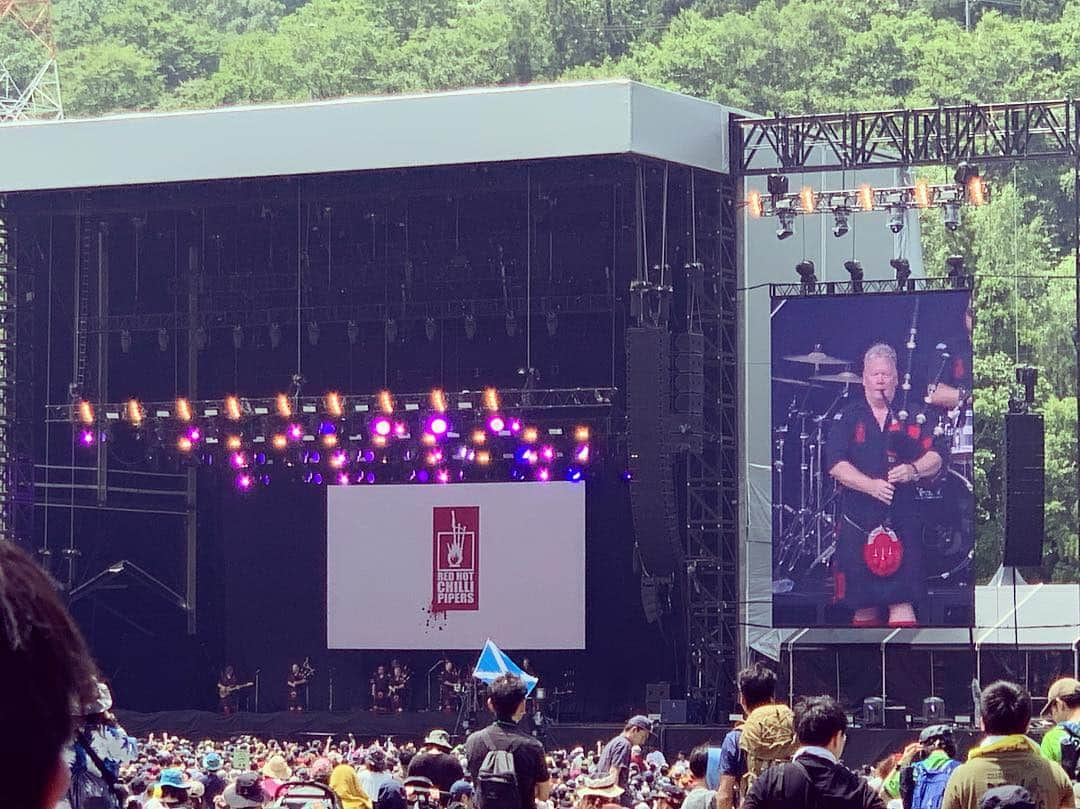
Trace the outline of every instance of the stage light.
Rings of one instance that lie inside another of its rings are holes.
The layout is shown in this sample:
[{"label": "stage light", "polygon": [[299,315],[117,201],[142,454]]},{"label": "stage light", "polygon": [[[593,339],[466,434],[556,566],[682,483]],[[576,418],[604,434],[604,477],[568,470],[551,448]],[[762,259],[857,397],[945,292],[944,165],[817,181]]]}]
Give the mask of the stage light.
[{"label": "stage light", "polygon": [[471,341],[475,338],[477,330],[477,322],[475,316],[472,314],[467,314],[464,319],[464,332],[467,339]]},{"label": "stage light", "polygon": [[933,192],[928,183],[924,179],[919,179],[915,181],[913,197],[916,206],[920,208],[929,208],[933,203]]},{"label": "stage light", "polygon": [[768,175],[767,180],[767,189],[769,194],[774,197],[778,197],[787,193],[789,188],[789,180],[785,175],[773,173]]},{"label": "stage light", "polygon": [[342,396],[338,392],[331,391],[326,394],[325,399],[325,407],[328,414],[336,418],[341,418],[344,413],[344,401]]},{"label": "stage light", "polygon": [[897,234],[901,232],[905,225],[905,209],[902,203],[894,203],[887,206],[888,218],[887,223],[889,228],[892,233]]},{"label": "stage light", "polygon": [[862,293],[864,289],[863,281],[864,277],[864,271],[859,261],[853,259],[844,262],[844,268],[849,274],[851,280],[853,293]]},{"label": "stage light", "polygon": [[571,482],[580,482],[583,477],[582,470],[572,467],[567,470],[567,480]]},{"label": "stage light", "polygon": [[394,412],[394,404],[392,396],[388,390],[382,390],[378,395],[378,404],[383,413],[389,414]]},{"label": "stage light", "polygon": [[472,442],[476,444],[481,444],[485,443],[486,439],[486,433],[482,430],[474,430],[471,437]]},{"label": "stage light", "polygon": [[430,418],[426,426],[427,432],[437,438],[445,435],[448,431],[450,426],[448,421],[443,415],[437,415]]},{"label": "stage light", "polygon": [[528,427],[523,430],[522,435],[522,439],[525,443],[532,444],[537,442],[539,435],[538,430],[534,427]]},{"label": "stage light", "polygon": [[779,208],[776,213],[779,225],[776,231],[776,236],[779,240],[783,240],[793,235],[794,232],[793,227],[795,216],[795,212],[789,208]]},{"label": "stage light", "polygon": [[950,280],[952,287],[958,289],[966,287],[968,274],[963,256],[955,255],[951,255],[946,260],[947,272],[947,276]]},{"label": "stage light", "polygon": [[433,446],[438,442],[435,436],[429,432],[424,432],[421,437],[421,443],[427,446]]},{"label": "stage light", "polygon": [[499,411],[500,406],[500,401],[497,389],[493,387],[487,387],[483,393],[483,405],[485,409],[491,412]]},{"label": "stage light", "polygon": [[890,260],[889,264],[894,270],[896,275],[897,291],[903,291],[907,287],[911,274],[911,268],[908,260],[904,258],[895,258]]},{"label": "stage light", "polygon": [[445,413],[447,409],[447,400],[444,392],[442,389],[436,388],[431,391],[430,396],[430,401],[432,409],[439,413]]},{"label": "stage light", "polygon": [[175,404],[175,410],[177,419],[182,422],[190,422],[192,418],[192,412],[190,404],[185,398],[177,398]]},{"label": "stage light", "polygon": [[350,484],[350,478],[348,472],[340,472],[337,476],[337,484],[339,485],[346,486]]},{"label": "stage light", "polygon": [[271,347],[276,350],[280,345],[282,340],[282,330],[280,324],[275,322],[270,324],[269,329],[269,336]]},{"label": "stage light", "polygon": [[589,462],[590,456],[590,447],[588,444],[584,444],[576,450],[575,457],[578,463],[585,464]]},{"label": "stage light", "polygon": [[575,428],[574,435],[576,441],[580,443],[588,441],[590,436],[590,431],[588,427],[583,425],[580,425]]},{"label": "stage light", "polygon": [[233,452],[230,456],[230,466],[234,469],[242,469],[248,466],[248,460],[246,456],[243,452]]},{"label": "stage light", "polygon": [[746,202],[747,212],[751,218],[761,218],[764,214],[764,204],[761,193],[756,190],[750,190],[747,195]]},{"label": "stage light", "polygon": [[943,223],[946,229],[954,233],[961,226],[961,205],[959,201],[951,200],[944,203],[943,208]]},{"label": "stage light", "polygon": [[164,328],[159,328],[157,334],[157,338],[159,350],[163,353],[168,351],[170,339],[169,336],[169,332]]},{"label": "stage light", "polygon": [[303,429],[301,425],[293,422],[288,428],[287,433],[288,438],[293,441],[299,441],[303,436]]},{"label": "stage light", "polygon": [[372,444],[377,447],[385,447],[387,444],[387,437],[382,435],[376,435],[372,437]]},{"label": "stage light", "polygon": [[522,427],[521,421],[516,418],[512,418],[509,424],[509,428],[511,432],[515,434],[521,431]]},{"label": "stage light", "polygon": [[363,479],[365,483],[372,484],[376,482],[376,475],[372,470],[366,473]]},{"label": "stage light", "polygon": [[421,469],[416,472],[416,478],[417,482],[422,483],[426,483],[430,480],[430,476],[426,469]]},{"label": "stage light", "polygon": [[242,407],[239,398],[235,396],[228,396],[225,400],[225,412],[226,416],[229,420],[236,421],[240,420],[242,416]]},{"label": "stage light", "polygon": [[287,419],[292,417],[293,411],[291,400],[287,394],[282,393],[276,396],[276,407],[278,415],[283,418]]},{"label": "stage light", "polygon": [[986,185],[980,176],[973,176],[968,180],[965,191],[965,197],[968,203],[977,207],[985,204],[987,197]]},{"label": "stage light", "polygon": [[373,463],[375,459],[375,453],[370,450],[365,450],[362,454],[361,459],[366,463]]},{"label": "stage light", "polygon": [[199,442],[202,438],[202,432],[198,426],[192,426],[187,430],[186,435],[192,442]]},{"label": "stage light", "polygon": [[541,468],[537,475],[538,479],[542,482],[546,482],[550,480],[550,471],[546,468]]},{"label": "stage light", "polygon": [[275,449],[282,450],[286,448],[288,443],[288,440],[286,436],[282,434],[275,434],[272,439],[272,445]]},{"label": "stage light", "polygon": [[490,453],[485,450],[481,450],[476,453],[476,463],[481,466],[485,466],[489,464],[491,459]]},{"label": "stage light", "polygon": [[344,467],[348,460],[348,456],[346,452],[342,450],[338,450],[331,454],[329,462],[332,468],[339,469]]},{"label": "stage light", "polygon": [[429,342],[434,342],[437,335],[437,326],[436,321],[432,318],[428,317],[425,321],[425,333],[426,337]]},{"label": "stage light", "polygon": [[835,237],[841,237],[845,235],[849,232],[849,220],[850,212],[848,208],[841,206],[833,208],[834,222],[833,233]]},{"label": "stage light", "polygon": [[390,418],[380,417],[375,419],[372,425],[372,429],[376,436],[386,437],[390,434],[392,427]]},{"label": "stage light", "polygon": [[89,429],[83,429],[79,435],[79,443],[85,447],[91,447],[95,442],[95,434],[93,430]]},{"label": "stage light", "polygon": [[558,314],[554,311],[548,311],[545,318],[546,329],[550,337],[554,337],[556,335],[558,326]]},{"label": "stage light", "polygon": [[323,420],[319,422],[318,430],[318,434],[322,436],[332,435],[336,435],[337,429],[333,421]]},{"label": "stage light", "polygon": [[548,445],[542,448],[540,455],[545,461],[550,461],[554,460],[555,456],[555,451],[553,447]]},{"label": "stage light", "polygon": [[311,346],[317,346],[320,338],[320,327],[318,323],[314,321],[308,323],[307,331],[308,341]]},{"label": "stage light", "polygon": [[502,432],[505,428],[505,421],[502,416],[495,414],[490,417],[488,421],[488,427],[490,431],[497,434]]},{"label": "stage light", "polygon": [[85,425],[93,425],[95,422],[95,414],[93,406],[88,400],[81,400],[78,405],[78,417],[81,423]]},{"label": "stage light", "polygon": [[246,473],[242,473],[236,476],[235,482],[236,488],[241,491],[246,491],[250,490],[253,484],[253,479],[251,475]]},{"label": "stage light", "polygon": [[801,288],[804,293],[815,292],[817,281],[815,263],[810,259],[805,259],[795,265],[795,269],[800,278]]},{"label": "stage light", "polygon": [[864,184],[859,186],[858,193],[859,208],[864,211],[873,211],[875,207],[874,190],[869,184]]},{"label": "stage light", "polygon": [[137,399],[132,398],[128,400],[126,407],[127,418],[132,424],[137,426],[141,425],[144,417],[144,413],[142,407]]},{"label": "stage light", "polygon": [[242,445],[242,440],[239,436],[231,435],[226,438],[226,447],[230,450],[239,450]]},{"label": "stage light", "polygon": [[800,203],[802,213],[807,214],[813,213],[816,209],[816,199],[815,194],[812,188],[808,186],[804,186],[800,191]]},{"label": "stage light", "polygon": [[261,466],[265,465],[267,461],[267,457],[265,453],[260,452],[256,452],[253,456],[253,460],[256,465]]},{"label": "stage light", "polygon": [[449,472],[445,469],[440,469],[437,474],[437,479],[439,483],[444,484],[449,483],[450,477]]},{"label": "stage light", "polygon": [[347,337],[350,345],[356,345],[359,340],[359,327],[355,320],[350,320],[347,324]]},{"label": "stage light", "polygon": [[408,425],[404,422],[399,421],[394,423],[393,428],[394,435],[399,438],[405,438],[408,434]]},{"label": "stage light", "polygon": [[322,435],[322,443],[325,448],[332,448],[338,445],[338,438],[336,434],[330,433]]},{"label": "stage light", "polygon": [[321,461],[321,454],[315,449],[304,454],[303,461],[306,465],[318,465]]}]

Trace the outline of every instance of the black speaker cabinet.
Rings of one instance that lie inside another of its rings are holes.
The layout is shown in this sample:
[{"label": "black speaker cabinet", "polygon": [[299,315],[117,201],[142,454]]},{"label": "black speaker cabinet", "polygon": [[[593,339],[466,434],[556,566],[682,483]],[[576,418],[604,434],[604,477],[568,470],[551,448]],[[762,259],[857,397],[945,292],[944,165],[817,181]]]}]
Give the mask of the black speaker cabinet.
[{"label": "black speaker cabinet", "polygon": [[1044,524],[1045,484],[1044,457],[1044,423],[1042,415],[1030,413],[1006,414],[1005,423],[1005,536],[1003,564],[1011,567],[1036,566],[1041,564]]},{"label": "black speaker cabinet", "polygon": [[676,700],[666,699],[661,701],[660,708],[661,722],[665,724],[686,724],[687,720],[687,700]]}]

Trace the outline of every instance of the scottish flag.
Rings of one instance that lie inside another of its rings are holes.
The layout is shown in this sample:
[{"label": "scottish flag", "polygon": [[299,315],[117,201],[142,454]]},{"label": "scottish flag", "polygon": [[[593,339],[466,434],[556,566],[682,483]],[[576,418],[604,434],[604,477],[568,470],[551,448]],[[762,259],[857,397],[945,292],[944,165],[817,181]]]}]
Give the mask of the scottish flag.
[{"label": "scottish flag", "polygon": [[504,674],[511,674],[520,678],[526,686],[527,694],[531,694],[538,682],[538,678],[527,674],[519,667],[488,638],[472,674],[475,678],[489,685],[496,679]]}]

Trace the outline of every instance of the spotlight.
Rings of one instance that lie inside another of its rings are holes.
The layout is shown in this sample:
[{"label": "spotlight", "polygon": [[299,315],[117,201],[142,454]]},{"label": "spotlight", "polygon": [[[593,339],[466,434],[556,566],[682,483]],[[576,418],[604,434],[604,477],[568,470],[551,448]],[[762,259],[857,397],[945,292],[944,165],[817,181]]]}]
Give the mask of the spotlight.
[{"label": "spotlight", "polygon": [[450,477],[448,470],[444,469],[440,469],[437,474],[437,479],[439,483],[444,484],[449,483]]},{"label": "spotlight", "polygon": [[248,467],[248,460],[245,454],[239,451],[234,451],[230,456],[230,466],[234,469],[242,469]]},{"label": "spotlight", "polygon": [[331,467],[336,469],[340,469],[346,465],[348,458],[347,453],[343,450],[337,450],[331,454],[329,462]]},{"label": "spotlight", "polygon": [[519,433],[522,428],[521,420],[514,418],[510,420],[509,427],[510,431],[515,434]]},{"label": "spotlight", "polygon": [[783,240],[792,236],[794,232],[793,227],[795,216],[795,212],[789,207],[778,208],[776,213],[779,224],[776,232],[776,236],[779,240]]},{"label": "spotlight", "polygon": [[850,213],[849,209],[843,206],[838,206],[833,209],[834,221],[833,233],[835,237],[841,237],[845,235],[849,232],[849,219]]},{"label": "spotlight", "polygon": [[575,440],[579,442],[585,442],[589,440],[590,434],[590,429],[586,426],[582,425],[575,428]]},{"label": "spotlight", "polygon": [[275,434],[272,439],[272,446],[278,450],[282,450],[286,448],[288,441],[287,437],[283,434]]},{"label": "spotlight", "polygon": [[816,199],[815,194],[812,188],[808,186],[804,186],[800,191],[800,202],[801,212],[805,214],[813,213],[816,209]]},{"label": "spotlight", "polygon": [[350,484],[350,478],[348,472],[340,472],[337,476],[336,480],[338,485],[346,486]]},{"label": "spotlight", "polygon": [[293,441],[298,441],[302,439],[303,435],[303,427],[299,424],[293,423],[288,427],[287,434],[288,438]]},{"label": "spotlight", "polygon": [[237,396],[228,396],[225,401],[225,408],[227,419],[234,421],[238,421],[242,416],[242,406]]},{"label": "spotlight", "polygon": [[817,282],[815,267],[814,262],[809,259],[805,259],[795,265],[795,269],[800,278],[803,293],[811,293],[815,291]]},{"label": "spotlight", "polygon": [[249,491],[252,487],[253,483],[253,479],[251,475],[247,473],[241,473],[236,477],[235,482],[236,488],[241,491]]},{"label": "spotlight", "polygon": [[429,342],[434,342],[437,335],[437,324],[433,318],[428,317],[425,321],[425,333],[426,337]]},{"label": "spotlight", "polygon": [[378,403],[381,410],[387,414],[393,413],[394,409],[394,404],[392,396],[389,391],[383,390],[378,395]]},{"label": "spotlight", "polygon": [[864,291],[863,280],[864,276],[864,272],[860,262],[853,259],[844,262],[844,268],[849,274],[851,279],[853,292],[860,293]]},{"label": "spotlight", "polygon": [[954,176],[955,181],[958,186],[963,186],[965,200],[976,207],[986,203],[986,187],[980,175],[980,171],[977,165],[964,162],[960,162]]},{"label": "spotlight", "polygon": [[408,428],[406,423],[400,421],[394,423],[393,428],[394,435],[399,438],[405,438],[408,434]]},{"label": "spotlight", "polygon": [[428,433],[434,436],[439,437],[444,436],[449,430],[449,423],[445,416],[440,414],[432,417],[428,422],[426,428]]},{"label": "spotlight", "polygon": [[958,289],[966,287],[968,275],[963,256],[955,255],[951,255],[946,259],[947,275],[953,288]]},{"label": "spotlight", "polygon": [[242,445],[242,440],[240,436],[232,435],[227,437],[226,442],[226,447],[230,450],[239,450]]},{"label": "spotlight", "polygon": [[905,209],[902,203],[894,203],[887,206],[888,218],[888,227],[892,233],[897,234],[901,232],[905,225]]},{"label": "spotlight", "polygon": [[916,206],[920,208],[928,208],[933,202],[933,193],[926,181],[922,179],[918,179],[915,183],[913,197]]},{"label": "spotlight", "polygon": [[269,336],[271,347],[276,349],[280,346],[282,339],[282,330],[280,324],[275,322],[270,324],[269,329]]},{"label": "spotlight", "polygon": [[554,337],[556,334],[558,326],[558,317],[556,311],[549,311],[546,316],[545,321],[547,331],[550,337]]},{"label": "spotlight", "polygon": [[567,470],[567,480],[571,482],[581,482],[583,475],[582,470],[572,467]]},{"label": "spotlight", "polygon": [[325,399],[325,404],[326,412],[335,418],[342,418],[344,411],[344,401],[339,393],[332,391],[326,394]]},{"label": "spotlight", "polygon": [[187,430],[186,435],[190,441],[195,442],[199,442],[202,438],[202,433],[198,426],[192,426]]},{"label": "spotlight", "polygon": [[311,346],[317,346],[320,338],[320,327],[318,323],[313,321],[308,324],[307,331],[308,341]]},{"label": "spotlight", "polygon": [[157,334],[158,346],[160,351],[164,353],[168,350],[170,340],[168,331],[164,328],[159,328]]},{"label": "spotlight", "polygon": [[130,352],[132,345],[132,335],[130,330],[124,329],[120,333],[120,342],[121,350],[124,354],[128,354]]},{"label": "spotlight", "polygon": [[242,327],[238,324],[232,328],[232,341],[235,350],[239,350],[243,347],[244,335]]},{"label": "spotlight", "polygon": [[747,211],[750,217],[755,218],[761,218],[764,214],[764,204],[761,193],[757,190],[753,190],[748,192],[746,200]]},{"label": "spotlight", "polygon": [[511,312],[507,312],[505,320],[506,336],[513,338],[517,332],[517,323],[515,315]]},{"label": "spotlight", "polygon": [[489,464],[491,459],[490,453],[485,450],[481,450],[476,453],[476,463],[481,466],[485,466]]},{"label": "spotlight", "polygon": [[575,451],[575,458],[578,463],[584,464],[588,463],[591,455],[589,444],[583,444]]},{"label": "spotlight", "polygon": [[431,408],[439,413],[445,413],[447,409],[447,402],[444,390],[436,388],[431,391],[430,396]]},{"label": "spotlight", "polygon": [[186,423],[191,421],[192,417],[192,412],[190,404],[185,398],[178,398],[175,403],[176,418],[180,421]]},{"label": "spotlight", "polygon": [[350,345],[356,345],[359,340],[359,325],[353,320],[349,320],[347,326],[347,335]]},{"label": "spotlight", "polygon": [[550,480],[550,470],[546,468],[541,468],[537,475],[538,480],[542,482],[546,482]]},{"label": "spotlight", "polygon": [[767,189],[769,194],[774,197],[778,197],[787,193],[789,188],[789,179],[784,175],[774,173],[767,176]]},{"label": "spotlight", "polygon": [[488,427],[490,431],[497,434],[502,432],[505,428],[505,420],[500,415],[496,414],[490,417],[488,421]]},{"label": "spotlight", "polygon": [[291,400],[287,394],[282,393],[276,396],[276,407],[279,416],[286,419],[291,418],[293,411]]},{"label": "spotlight", "polygon": [[908,260],[904,258],[894,258],[889,261],[890,266],[895,270],[897,287],[898,292],[906,289],[911,275],[911,268]]},{"label": "spotlight", "polygon": [[493,412],[499,410],[500,402],[497,389],[493,387],[487,387],[483,393],[483,405],[486,410]]},{"label": "spotlight", "polygon": [[539,435],[538,430],[533,427],[527,427],[522,433],[522,440],[528,444],[533,444],[537,442]]},{"label": "spotlight", "polygon": [[946,229],[954,233],[961,226],[961,205],[959,201],[955,200],[951,200],[944,203],[943,210],[943,223]]},{"label": "spotlight", "polygon": [[471,341],[475,338],[477,330],[477,324],[475,316],[472,314],[467,314],[464,319],[464,331],[467,339]]},{"label": "spotlight", "polygon": [[83,429],[79,435],[79,443],[85,447],[91,447],[95,442],[95,435],[93,430],[87,429]]},{"label": "spotlight", "polygon": [[390,419],[383,417],[378,417],[372,424],[372,429],[375,434],[384,438],[390,434],[392,427]]},{"label": "spotlight", "polygon": [[95,422],[95,415],[93,405],[87,400],[81,400],[78,405],[78,417],[82,424],[87,425],[93,425]]},{"label": "spotlight", "polygon": [[864,211],[873,211],[875,207],[875,196],[873,187],[868,184],[861,184],[858,190],[858,201],[860,209]]},{"label": "spotlight", "polygon": [[555,456],[555,451],[552,446],[548,445],[543,447],[540,452],[540,455],[544,460],[549,462],[554,460]]},{"label": "spotlight", "polygon": [[338,438],[336,434],[329,433],[331,434],[324,434],[322,438],[322,443],[324,447],[328,448],[332,448],[338,445]]},{"label": "spotlight", "polygon": [[142,407],[137,399],[132,398],[128,400],[126,407],[127,418],[133,425],[137,426],[141,425],[144,417],[144,413]]}]

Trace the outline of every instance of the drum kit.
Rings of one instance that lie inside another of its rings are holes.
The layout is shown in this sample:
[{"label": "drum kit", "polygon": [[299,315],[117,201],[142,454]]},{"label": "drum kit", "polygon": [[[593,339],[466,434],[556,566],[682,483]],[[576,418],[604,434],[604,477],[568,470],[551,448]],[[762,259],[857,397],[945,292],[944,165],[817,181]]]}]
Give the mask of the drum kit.
[{"label": "drum kit", "polygon": [[[782,357],[793,369],[785,376],[772,376],[773,389],[790,400],[785,414],[774,417],[773,444],[774,506],[773,593],[783,593],[819,582],[828,586],[831,576],[826,575],[835,549],[840,516],[838,489],[825,467],[824,452],[829,429],[853,394],[862,397],[862,376],[852,371],[852,361],[825,353],[821,345],[814,345],[808,353]],[[948,412],[928,409],[914,416],[917,420],[936,419],[934,432],[948,443],[952,452],[937,477],[920,483],[916,493],[923,520],[923,539],[929,584],[943,585],[958,576],[970,563],[973,539],[973,434],[970,407]]]}]

